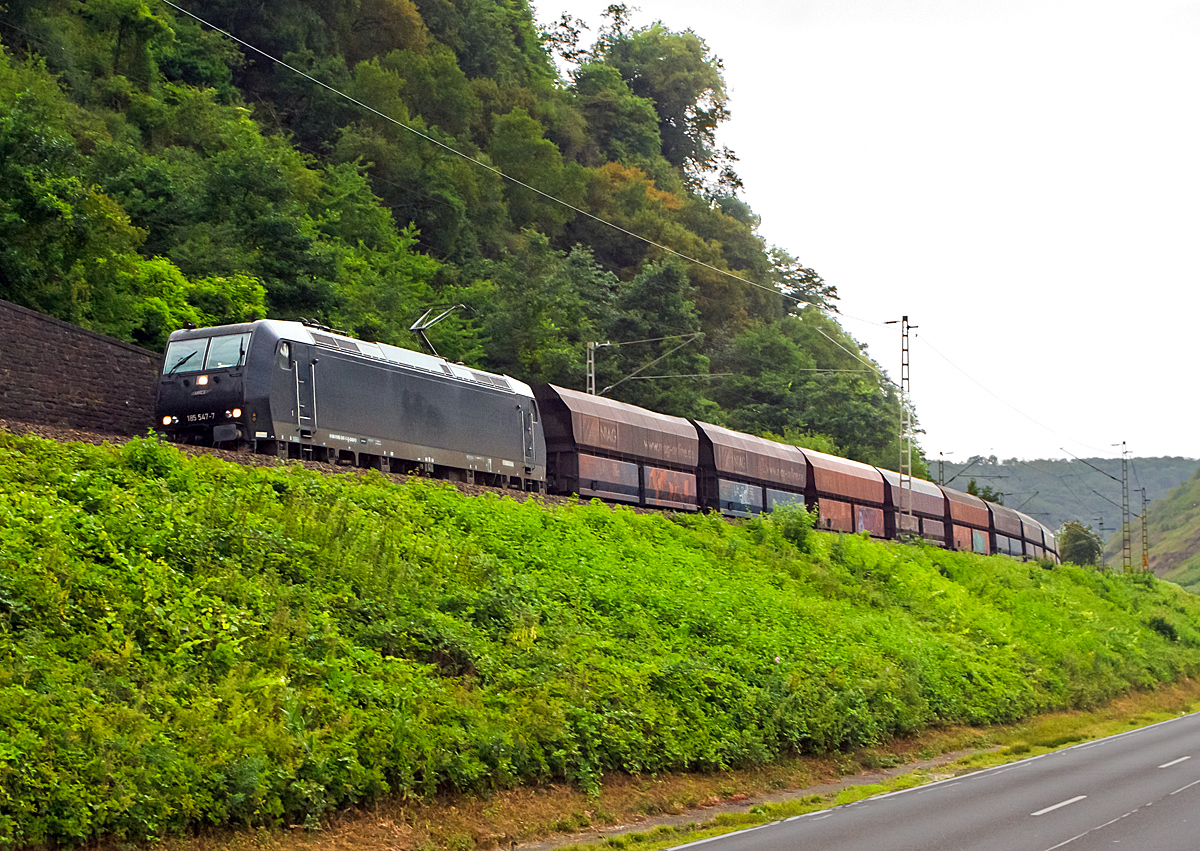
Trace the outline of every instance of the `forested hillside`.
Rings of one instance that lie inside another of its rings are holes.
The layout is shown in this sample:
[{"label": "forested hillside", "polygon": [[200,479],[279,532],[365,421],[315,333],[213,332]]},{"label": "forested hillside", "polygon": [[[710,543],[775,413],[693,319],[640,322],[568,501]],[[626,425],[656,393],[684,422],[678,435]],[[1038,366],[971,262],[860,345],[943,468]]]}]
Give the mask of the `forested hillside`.
[{"label": "forested hillside", "polygon": [[[263,318],[311,318],[360,336],[415,348],[408,326],[429,306],[464,304],[429,334],[442,355],[530,379],[583,388],[586,342],[625,343],[598,350],[598,385],[615,398],[756,433],[769,433],[889,467],[897,465],[899,401],[891,386],[853,354],[858,348],[829,314],[837,292],[803,263],[759,237],[755,213],[739,197],[734,154],[716,148],[714,130],[730,114],[720,64],[696,33],[662,24],[632,29],[621,5],[592,23],[596,41],[585,45],[575,20],[539,30],[525,0],[287,0],[192,2],[187,10],[266,53],[237,43],[170,5],[144,0],[14,0],[0,9],[0,297],[147,347],[161,347],[173,328]],[[684,262],[659,245],[703,262]]]}]

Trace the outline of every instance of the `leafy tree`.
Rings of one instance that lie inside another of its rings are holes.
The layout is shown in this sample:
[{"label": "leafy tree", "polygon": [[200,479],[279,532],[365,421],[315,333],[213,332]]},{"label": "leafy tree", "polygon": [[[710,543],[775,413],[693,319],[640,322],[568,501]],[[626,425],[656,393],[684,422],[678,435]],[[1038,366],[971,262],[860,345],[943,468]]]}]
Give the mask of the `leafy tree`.
[{"label": "leafy tree", "polygon": [[779,291],[790,298],[806,304],[811,304],[826,309],[836,310],[834,303],[838,298],[836,287],[826,283],[817,272],[803,264],[782,248],[773,247],[767,252],[772,268],[771,281]]},{"label": "leafy tree", "polygon": [[223,35],[206,29],[190,18],[176,17],[170,22],[174,38],[169,41],[164,39],[154,45],[154,57],[162,74],[166,80],[182,83],[200,90],[212,89],[221,104],[237,104],[241,102],[241,93],[233,83],[234,72],[244,66],[244,59],[236,45]]},{"label": "leafy tree", "polygon": [[415,4],[410,0],[361,0],[356,13],[342,18],[344,30],[340,35],[343,54],[350,65],[375,57],[387,56],[397,49],[419,53],[438,44],[430,40],[428,31]]},{"label": "leafy tree", "polygon": [[[616,344],[613,356],[597,367],[597,384],[612,388],[606,395],[653,410],[678,416],[710,418],[716,413],[714,405],[705,399],[709,358],[702,353],[703,333],[694,300],[694,291],[681,265],[676,260],[649,265],[619,295],[609,337]],[[680,376],[675,379],[656,378],[664,376]]]},{"label": "leafy tree", "polygon": [[90,0],[81,6],[82,18],[98,31],[108,34],[111,39],[111,75],[123,74],[144,86],[148,87],[156,71],[149,49],[151,42],[171,34],[170,27],[165,20],[151,12],[145,0]]},{"label": "leafy tree", "polygon": [[803,393],[809,371],[815,368],[816,361],[811,353],[806,352],[781,323],[751,325],[713,353],[713,372],[729,374],[713,381],[711,395],[723,412],[723,424],[736,430],[752,433],[802,433],[809,428],[804,421]]},{"label": "leafy tree", "polygon": [[542,126],[524,110],[519,108],[496,120],[493,136],[486,152],[504,173],[526,185],[505,182],[505,190],[513,226],[521,228],[537,225],[546,230],[556,230],[575,215],[569,208],[546,197],[578,199],[582,182],[578,167],[567,168],[556,145],[545,138]]},{"label": "leafy tree", "polygon": [[617,69],[635,95],[653,102],[658,115],[663,157],[695,181],[713,167],[716,126],[729,116],[721,61],[710,55],[707,45],[693,32],[674,33],[658,23],[629,33],[614,25],[603,35],[595,50],[599,59]]},{"label": "leafy tree", "polygon": [[[589,169],[584,173],[585,185],[580,206],[597,218],[576,217],[564,229],[562,239],[591,246],[601,264],[628,280],[634,276],[648,257],[649,249],[644,239],[637,238],[634,233],[660,244],[671,244],[673,234],[683,234],[673,221],[685,204],[681,194],[660,189],[652,178],[642,169],[609,162],[597,169]],[[597,219],[617,225],[620,230],[605,225]]]},{"label": "leafy tree", "polygon": [[489,265],[494,291],[488,299],[485,348],[490,366],[529,381],[543,381],[580,389],[584,386],[586,343],[603,339],[612,316],[617,277],[599,268],[589,250],[578,246],[568,253],[553,250],[546,236],[528,229],[506,259]]},{"label": "leafy tree", "polygon": [[428,123],[458,138],[469,139],[470,131],[479,121],[482,105],[465,74],[459,67],[451,50],[443,45],[435,43],[422,53],[407,50],[390,52],[381,64],[384,68],[395,71],[402,80],[399,93],[411,112],[420,115]]},{"label": "leafy tree", "polygon": [[1000,505],[1003,505],[1003,498],[1004,494],[994,489],[990,486],[979,487],[973,477],[969,482],[966,491],[969,494],[977,497],[985,501]]},{"label": "leafy tree", "polygon": [[1066,521],[1057,533],[1059,556],[1063,561],[1081,565],[1097,564],[1103,551],[1103,542],[1099,535],[1095,533],[1090,525],[1085,525],[1078,521]]},{"label": "leafy tree", "polygon": [[579,46],[583,31],[588,29],[587,24],[564,11],[553,27],[540,28],[543,43],[547,45],[552,53],[556,54],[569,64],[578,65],[585,61],[589,54],[588,49]]},{"label": "leafy tree", "polygon": [[574,73],[574,89],[580,110],[584,116],[593,150],[589,158],[603,162],[619,162],[635,165],[649,162],[660,154],[662,145],[657,115],[652,101],[634,94],[616,68],[602,63],[588,63]]},{"label": "leafy tree", "polygon": [[527,86],[550,83],[555,77],[550,57],[542,47],[542,38],[534,23],[532,12],[527,3],[514,0],[416,0],[417,8],[429,29],[439,41],[454,50],[460,66],[469,78],[490,78],[503,85]]}]

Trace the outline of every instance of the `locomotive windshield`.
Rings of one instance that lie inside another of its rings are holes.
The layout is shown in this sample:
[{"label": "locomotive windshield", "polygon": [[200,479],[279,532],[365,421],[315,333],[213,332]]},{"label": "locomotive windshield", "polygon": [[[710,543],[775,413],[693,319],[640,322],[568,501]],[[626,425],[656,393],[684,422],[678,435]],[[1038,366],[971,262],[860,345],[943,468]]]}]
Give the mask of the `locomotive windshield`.
[{"label": "locomotive windshield", "polygon": [[164,362],[165,375],[240,366],[244,364],[250,337],[250,333],[244,333],[205,338],[196,338],[172,342],[168,346]]}]

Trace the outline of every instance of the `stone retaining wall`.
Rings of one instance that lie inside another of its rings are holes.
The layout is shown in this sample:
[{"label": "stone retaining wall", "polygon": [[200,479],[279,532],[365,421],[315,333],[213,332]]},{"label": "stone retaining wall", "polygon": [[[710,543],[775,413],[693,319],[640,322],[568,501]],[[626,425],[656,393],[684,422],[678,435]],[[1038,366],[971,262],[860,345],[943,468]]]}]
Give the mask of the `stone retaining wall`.
[{"label": "stone retaining wall", "polygon": [[113,434],[142,434],[152,426],[155,391],[161,355],[0,300],[0,418],[31,423],[71,427]]}]

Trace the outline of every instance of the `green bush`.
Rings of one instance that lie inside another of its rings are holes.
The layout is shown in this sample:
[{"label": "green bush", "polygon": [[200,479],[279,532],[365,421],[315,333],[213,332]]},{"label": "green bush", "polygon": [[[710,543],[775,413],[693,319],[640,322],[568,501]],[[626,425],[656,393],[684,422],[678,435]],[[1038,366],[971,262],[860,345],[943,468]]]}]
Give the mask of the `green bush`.
[{"label": "green bush", "polygon": [[1196,598],[1153,578],[1116,576],[1067,565],[1051,571],[1012,560],[812,533],[809,515],[795,508],[739,525],[712,515],[644,515],[599,504],[545,505],[462,495],[449,486],[417,480],[398,487],[377,474],[327,477],[295,467],[254,468],[195,458],[145,438],[115,450],[0,434],[0,843],[5,847],[155,839],[205,825],[316,824],[329,810],[394,795],[426,795],[568,780],[594,791],[605,773],[713,770],[766,763],[782,754],[857,747],[938,724],[1010,722],[1042,709],[1086,705],[1200,669]]}]

